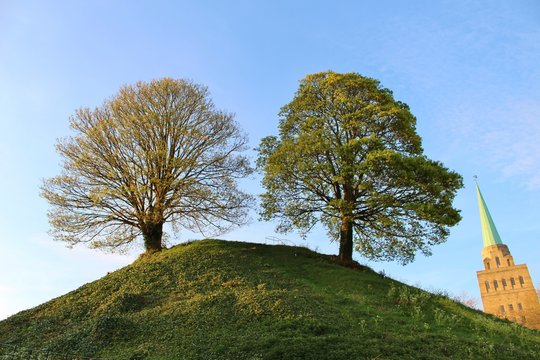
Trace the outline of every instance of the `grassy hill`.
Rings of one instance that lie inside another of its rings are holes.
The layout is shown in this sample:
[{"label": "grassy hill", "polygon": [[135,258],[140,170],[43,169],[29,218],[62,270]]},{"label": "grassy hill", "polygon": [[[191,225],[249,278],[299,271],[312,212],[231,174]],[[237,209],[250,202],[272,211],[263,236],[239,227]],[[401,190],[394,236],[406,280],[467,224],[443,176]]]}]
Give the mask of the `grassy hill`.
[{"label": "grassy hill", "polygon": [[11,358],[70,359],[98,358],[105,359],[424,359],[540,359],[540,332],[529,330],[470,309],[443,296],[431,294],[384,277],[366,268],[351,269],[334,264],[330,258],[303,248],[208,240],[178,246],[149,257],[143,257],[132,264],[63,296],[0,322],[0,353],[18,355]]}]

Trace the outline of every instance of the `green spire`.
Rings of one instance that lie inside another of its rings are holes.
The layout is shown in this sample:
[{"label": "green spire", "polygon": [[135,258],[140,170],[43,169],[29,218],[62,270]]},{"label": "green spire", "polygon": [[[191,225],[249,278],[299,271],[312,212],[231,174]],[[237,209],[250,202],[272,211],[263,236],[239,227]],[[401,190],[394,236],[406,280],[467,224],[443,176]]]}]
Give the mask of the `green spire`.
[{"label": "green spire", "polygon": [[476,183],[476,187],[479,206],[481,223],[484,246],[485,247],[498,244],[501,245],[503,244],[484,200],[479,188],[478,183]]}]

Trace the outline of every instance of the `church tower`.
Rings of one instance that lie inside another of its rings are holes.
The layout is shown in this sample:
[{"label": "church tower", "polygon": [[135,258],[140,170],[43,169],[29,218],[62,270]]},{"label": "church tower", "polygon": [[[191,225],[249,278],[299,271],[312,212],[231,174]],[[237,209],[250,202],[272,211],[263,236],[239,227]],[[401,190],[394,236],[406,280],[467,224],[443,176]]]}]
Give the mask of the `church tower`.
[{"label": "church tower", "polygon": [[476,185],[484,246],[482,250],[482,257],[484,270],[476,272],[478,279],[484,312],[513,321],[533,329],[540,329],[540,303],[526,264],[516,265],[507,245],[503,244],[477,184]]}]

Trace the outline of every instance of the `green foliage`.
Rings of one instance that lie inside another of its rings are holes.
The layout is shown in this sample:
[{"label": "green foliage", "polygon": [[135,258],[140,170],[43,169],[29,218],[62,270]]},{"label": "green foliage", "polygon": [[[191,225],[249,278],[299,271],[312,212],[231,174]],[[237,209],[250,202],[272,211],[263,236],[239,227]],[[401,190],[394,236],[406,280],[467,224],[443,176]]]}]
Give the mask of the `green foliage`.
[{"label": "green foliage", "polygon": [[319,220],[326,226],[331,237],[342,242],[353,241],[351,227],[355,229],[354,242],[357,250],[367,257],[373,259],[398,260],[405,263],[413,260],[417,250],[429,255],[431,246],[444,242],[448,235],[450,226],[457,224],[461,218],[458,211],[451,206],[456,192],[462,185],[462,179],[457,173],[450,171],[439,162],[428,159],[422,152],[421,140],[415,129],[416,120],[405,103],[394,100],[390,90],[381,87],[378,81],[355,73],[341,74],[326,72],[306,76],[292,101],[280,110],[279,136],[269,136],[261,140],[257,165],[264,174],[263,185],[267,190],[261,197],[261,216],[263,220],[279,219],[278,231],[287,232],[297,228],[305,235]]},{"label": "green foliage", "polygon": [[205,359],[277,359],[480,359],[536,359],[540,357],[540,338],[539,333],[468,308],[444,296],[431,294],[399,283],[365,268],[352,269],[339,266],[328,257],[303,248],[208,240],[174,247],[149,257],[142,257],[131,265],[31,310],[25,311],[0,322],[0,345],[0,358],[20,353],[22,358],[33,359],[28,353],[30,348],[33,354],[61,354],[70,359],[94,358],[109,359]]},{"label": "green foliage", "polygon": [[205,87],[183,80],[165,78],[147,83],[139,82],[132,86],[125,86],[112,98],[96,109],[80,108],[71,119],[71,127],[75,135],[61,140],[56,148],[63,161],[63,174],[44,181],[42,194],[50,204],[49,218],[54,238],[74,245],[83,242],[93,247],[113,249],[122,248],[140,236],[144,237],[147,251],[159,251],[162,246],[163,223],[171,223],[173,231],[182,228],[219,233],[245,223],[247,212],[252,200],[250,196],[238,190],[236,180],[249,174],[252,170],[246,157],[240,154],[248,141],[231,114],[216,109]]}]

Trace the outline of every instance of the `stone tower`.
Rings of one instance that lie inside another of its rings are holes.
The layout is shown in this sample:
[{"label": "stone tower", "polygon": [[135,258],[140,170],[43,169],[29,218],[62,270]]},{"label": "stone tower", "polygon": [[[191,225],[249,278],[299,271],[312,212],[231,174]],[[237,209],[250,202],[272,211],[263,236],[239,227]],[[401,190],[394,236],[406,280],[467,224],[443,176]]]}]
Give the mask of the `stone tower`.
[{"label": "stone tower", "polygon": [[483,305],[484,312],[519,323],[530,328],[540,329],[540,303],[526,264],[516,265],[507,245],[503,244],[477,184],[476,185],[484,246],[482,250],[482,257],[484,270],[477,272],[477,276]]}]

